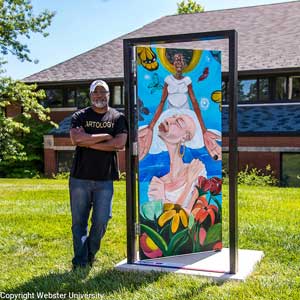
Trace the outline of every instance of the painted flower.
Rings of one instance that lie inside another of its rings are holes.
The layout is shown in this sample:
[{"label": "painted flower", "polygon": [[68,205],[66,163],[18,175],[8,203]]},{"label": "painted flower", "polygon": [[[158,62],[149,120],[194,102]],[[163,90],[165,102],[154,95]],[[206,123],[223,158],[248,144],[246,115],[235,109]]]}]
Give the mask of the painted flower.
[{"label": "painted flower", "polygon": [[213,177],[209,179],[206,178],[202,176],[199,176],[198,181],[198,187],[204,192],[210,191],[212,195],[218,195],[221,191],[222,184],[222,180],[221,179],[217,177]]},{"label": "painted flower", "polygon": [[194,217],[196,222],[202,223],[205,221],[208,216],[210,216],[211,221],[211,225],[213,225],[215,221],[215,215],[218,211],[218,207],[214,205],[209,205],[207,201],[205,196],[202,196],[198,198],[193,208],[192,213]]},{"label": "painted flower", "polygon": [[198,186],[203,192],[207,192],[209,190],[210,184],[209,185],[209,180],[203,176],[199,176],[198,179]]},{"label": "painted flower", "polygon": [[209,179],[210,183],[210,191],[212,195],[216,195],[220,194],[222,186],[222,180],[220,178],[216,177],[213,177]]},{"label": "painted flower", "polygon": [[194,237],[194,241],[198,240],[197,239],[197,235],[198,233],[199,242],[202,247],[204,244],[204,242],[206,238],[207,233],[205,229],[202,226],[199,231],[200,232],[195,232]]},{"label": "painted flower", "polygon": [[144,254],[149,258],[154,258],[161,257],[163,253],[162,252],[160,249],[150,237],[145,233],[143,233],[140,238],[140,245],[142,249]]},{"label": "painted flower", "polygon": [[222,250],[222,246],[223,248],[222,243],[221,241],[218,242],[213,245],[213,250],[218,251]]},{"label": "painted flower", "polygon": [[178,230],[180,223],[185,227],[189,226],[188,225],[188,216],[184,209],[182,209],[180,205],[177,204],[167,203],[164,206],[162,215],[159,217],[158,222],[159,226],[162,227],[170,220],[172,220],[171,223],[171,232],[174,233]]}]

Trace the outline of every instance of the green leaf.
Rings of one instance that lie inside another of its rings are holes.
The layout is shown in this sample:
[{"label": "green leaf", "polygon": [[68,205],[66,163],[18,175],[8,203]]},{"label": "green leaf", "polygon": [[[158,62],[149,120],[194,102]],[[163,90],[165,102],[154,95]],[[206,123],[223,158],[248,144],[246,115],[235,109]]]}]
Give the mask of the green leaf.
[{"label": "green leaf", "polygon": [[196,241],[194,241],[195,243],[195,252],[199,252],[202,248],[201,244],[200,243],[199,234],[201,226],[200,224],[199,226],[199,222],[196,227]]},{"label": "green leaf", "polygon": [[176,233],[171,239],[169,243],[168,248],[167,255],[171,255],[174,254],[174,250],[177,246],[181,239],[185,237],[188,233],[188,228],[186,228]]},{"label": "green leaf", "polygon": [[197,223],[194,223],[194,224],[190,231],[190,236],[192,240],[193,246],[193,252],[197,251],[196,250],[196,241],[194,240],[194,236],[196,232],[197,228]]},{"label": "green leaf", "polygon": [[208,192],[203,191],[201,188],[197,187],[198,192],[198,196],[200,197],[204,195],[208,194]]},{"label": "green leaf", "polygon": [[207,245],[221,240],[222,238],[222,224],[220,223],[218,223],[209,228],[209,230],[207,232],[206,238],[204,242],[204,245]]},{"label": "green leaf", "polygon": [[222,210],[222,206],[219,201],[216,197],[212,195],[213,196],[211,196],[217,206],[219,211],[221,212]]},{"label": "green leaf", "polygon": [[163,253],[163,254],[165,257],[168,247],[165,241],[164,240],[158,233],[148,226],[143,224],[141,224],[141,231],[146,233],[160,249]]},{"label": "green leaf", "polygon": [[188,234],[184,236],[174,249],[173,252],[176,255],[180,254],[180,248],[187,244],[187,242],[188,242],[190,238],[189,234]]},{"label": "green leaf", "polygon": [[191,229],[193,226],[195,222],[195,220],[193,214],[190,214],[189,216],[189,220],[188,227],[191,231]]},{"label": "green leaf", "polygon": [[160,231],[159,230],[160,235],[163,235],[166,231],[170,231],[171,233],[170,226],[170,222],[168,222],[168,223],[164,225]]},{"label": "green leaf", "polygon": [[161,214],[163,211],[163,206],[162,201],[149,201],[142,205],[141,209],[141,213],[142,217],[151,221],[153,221],[157,219]]}]

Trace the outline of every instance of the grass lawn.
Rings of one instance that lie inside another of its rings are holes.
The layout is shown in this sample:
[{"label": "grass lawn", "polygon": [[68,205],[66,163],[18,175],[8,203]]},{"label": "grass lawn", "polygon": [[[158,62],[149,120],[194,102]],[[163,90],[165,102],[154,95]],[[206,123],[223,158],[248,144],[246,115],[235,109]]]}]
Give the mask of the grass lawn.
[{"label": "grass lawn", "polygon": [[[254,273],[243,283],[233,282],[216,283],[200,277],[157,273],[123,273],[115,270],[114,265],[126,257],[125,198],[125,182],[116,182],[115,189],[113,216],[102,244],[101,251],[98,255],[98,260],[91,270],[71,272],[72,245],[68,187],[66,180],[47,180],[43,179],[31,180],[0,179],[0,292],[10,293],[45,292],[100,294],[99,299],[127,300],[140,299],[204,299],[231,299],[300,300],[300,188],[279,188],[239,187],[239,248],[260,250],[264,251],[265,257],[257,266]],[[228,187],[224,186],[223,193],[224,204],[223,215],[224,244],[228,247]]]}]

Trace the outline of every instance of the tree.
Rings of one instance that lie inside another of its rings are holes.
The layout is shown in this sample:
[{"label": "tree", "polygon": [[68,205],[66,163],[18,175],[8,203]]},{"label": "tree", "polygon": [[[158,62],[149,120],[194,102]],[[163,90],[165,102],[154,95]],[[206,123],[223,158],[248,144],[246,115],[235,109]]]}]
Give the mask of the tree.
[{"label": "tree", "polygon": [[23,61],[26,60],[31,61],[29,54],[30,52],[27,45],[18,40],[21,37],[25,37],[29,39],[31,33],[41,33],[45,38],[48,34],[45,30],[51,23],[54,13],[46,10],[35,17],[33,13],[33,8],[31,4],[31,0],[0,0],[0,45],[1,53],[4,55],[8,54],[9,52],[16,56]]},{"label": "tree", "polygon": [[[4,59],[7,54],[10,53],[22,61],[32,61],[29,55],[30,51],[27,45],[23,42],[24,38],[29,39],[32,33],[41,33],[45,38],[48,34],[45,30],[51,23],[54,13],[50,12],[46,10],[35,16],[33,12],[33,8],[30,0],[0,0],[0,101],[0,163],[6,161],[26,160],[27,154],[24,150],[24,146],[21,141],[22,137],[26,134],[30,132],[30,124],[24,120],[34,118],[43,121],[51,121],[48,115],[49,110],[44,108],[38,101],[45,97],[45,92],[41,90],[37,91],[37,85],[29,85],[6,76],[2,66],[6,63]],[[6,112],[7,108],[12,105],[17,105],[22,107],[22,112],[20,116],[12,117],[7,117]]]},{"label": "tree", "polygon": [[177,14],[188,14],[195,13],[204,12],[204,7],[199,4],[195,1],[191,0],[187,0],[187,2],[184,0],[178,3],[177,4]]}]

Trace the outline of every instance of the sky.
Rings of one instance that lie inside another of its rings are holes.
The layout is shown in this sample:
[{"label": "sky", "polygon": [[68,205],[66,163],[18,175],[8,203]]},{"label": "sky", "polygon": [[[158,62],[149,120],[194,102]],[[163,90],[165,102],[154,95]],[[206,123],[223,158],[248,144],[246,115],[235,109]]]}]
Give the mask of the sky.
[{"label": "sky", "polygon": [[[177,8],[177,4],[181,0],[103,0],[31,0],[35,14],[36,14],[46,9],[57,12],[48,30],[49,36],[45,38],[40,34],[32,34],[30,39],[23,41],[28,45],[30,52],[30,56],[33,62],[21,62],[12,56],[6,56],[7,64],[5,65],[6,75],[10,76],[15,79],[21,79],[62,62],[73,57],[110,41],[120,36],[135,30],[163,16],[176,14]],[[269,0],[200,0],[195,1],[205,7],[205,11],[260,5],[294,1],[282,0],[275,1]]]}]

